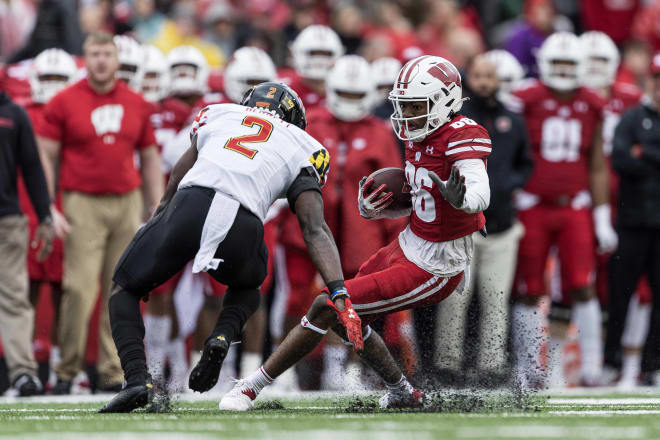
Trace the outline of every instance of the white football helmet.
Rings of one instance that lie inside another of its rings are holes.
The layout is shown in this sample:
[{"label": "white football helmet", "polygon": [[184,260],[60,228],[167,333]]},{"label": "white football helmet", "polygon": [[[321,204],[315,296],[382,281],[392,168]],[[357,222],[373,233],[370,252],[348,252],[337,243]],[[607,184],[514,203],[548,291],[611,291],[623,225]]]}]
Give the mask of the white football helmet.
[{"label": "white football helmet", "polygon": [[263,82],[274,81],[277,75],[275,66],[269,55],[261,49],[256,47],[243,47],[235,51],[225,71],[224,81],[225,91],[226,95],[235,103],[240,103],[245,93],[253,86]]},{"label": "white football helmet", "polygon": [[190,95],[197,94],[202,95],[208,91],[208,82],[209,68],[207,60],[201,52],[196,47],[183,45],[173,48],[167,55],[167,59],[170,76],[170,95]]},{"label": "white football helmet", "polygon": [[124,81],[134,90],[139,92],[142,72],[142,66],[144,59],[142,46],[134,39],[128,36],[122,35],[117,35],[113,38],[117,48],[117,52],[120,66],[116,73],[116,78]]},{"label": "white football helmet", "polygon": [[541,46],[537,54],[537,62],[539,67],[540,77],[541,81],[547,86],[558,91],[569,91],[577,89],[580,85],[584,66],[584,58],[579,38],[573,34],[568,32],[556,32],[548,37]]},{"label": "white football helmet", "polygon": [[[346,55],[337,59],[326,79],[326,106],[336,118],[346,121],[355,121],[363,119],[368,116],[375,101],[376,93],[376,87],[370,65],[363,57],[355,55]],[[349,93],[352,97],[344,95]]]},{"label": "white football helmet", "polygon": [[43,51],[35,58],[30,68],[29,81],[31,89],[32,98],[35,103],[45,104],[58,92],[69,85],[76,80],[77,74],[77,67],[73,57],[63,50],[56,48],[51,48]]},{"label": "white football helmet", "polygon": [[580,41],[585,59],[585,63],[584,74],[582,80],[582,84],[588,87],[597,88],[607,87],[614,83],[617,70],[619,66],[620,59],[620,55],[616,46],[609,36],[602,32],[593,31],[583,33],[580,37]]},{"label": "white football helmet", "polygon": [[301,31],[292,43],[290,47],[292,55],[294,68],[299,75],[305,78],[317,80],[321,80],[325,79],[329,71],[337,58],[344,54],[344,48],[340,39],[333,29],[323,25],[310,25]]},{"label": "white football helmet", "polygon": [[169,77],[168,64],[165,56],[157,47],[150,45],[145,45],[143,48],[144,55],[143,72],[141,80],[140,89],[142,94],[147,101],[153,102],[157,102],[163,99],[167,96]]},{"label": "white football helmet", "polygon": [[495,66],[497,75],[500,82],[500,86],[499,90],[500,94],[510,94],[511,90],[524,78],[525,72],[523,68],[516,58],[508,51],[500,49],[495,49],[485,53],[484,56]]},{"label": "white football helmet", "polygon": [[382,98],[386,99],[389,93],[392,88],[402,66],[400,61],[398,59],[390,57],[384,57],[376,60],[371,63],[371,68],[372,76],[376,84],[377,89]]},{"label": "white football helmet", "polygon": [[[396,134],[401,140],[419,142],[450,120],[453,115],[460,111],[463,101],[467,98],[462,98],[462,83],[460,74],[454,65],[449,61],[441,57],[425,55],[411,60],[405,64],[399,73],[389,97],[394,107],[394,112],[390,117],[392,125]],[[414,116],[404,116],[404,105],[423,102],[426,107],[426,113]],[[423,123],[423,127],[417,128],[411,127],[411,123],[417,126],[417,121]]]}]

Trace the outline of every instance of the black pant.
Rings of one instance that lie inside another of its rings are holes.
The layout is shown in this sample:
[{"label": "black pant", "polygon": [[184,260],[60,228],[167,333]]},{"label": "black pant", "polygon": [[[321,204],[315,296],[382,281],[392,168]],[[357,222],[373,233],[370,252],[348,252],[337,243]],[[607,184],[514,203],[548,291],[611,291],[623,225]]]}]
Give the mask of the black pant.
[{"label": "black pant", "polygon": [[[126,290],[134,294],[146,294],[178,273],[187,263],[193,259],[199,249],[203,227],[215,193],[213,189],[198,187],[190,187],[178,191],[163,212],[149,221],[135,236],[122,256],[115,270],[113,281]],[[217,281],[235,289],[258,288],[265,279],[267,270],[267,250],[263,238],[264,234],[263,225],[259,218],[240,206],[235,220],[225,239],[218,246],[215,257],[223,260],[217,270],[208,271]]]},{"label": "black pant", "polygon": [[621,353],[620,346],[630,299],[636,288],[641,276],[645,273],[648,278],[653,297],[653,303],[648,337],[645,344],[642,361],[642,372],[652,372],[660,369],[660,229],[630,228],[623,227],[618,230],[619,238],[619,245],[609,264],[609,313],[605,349],[605,363],[619,369],[621,365]]}]

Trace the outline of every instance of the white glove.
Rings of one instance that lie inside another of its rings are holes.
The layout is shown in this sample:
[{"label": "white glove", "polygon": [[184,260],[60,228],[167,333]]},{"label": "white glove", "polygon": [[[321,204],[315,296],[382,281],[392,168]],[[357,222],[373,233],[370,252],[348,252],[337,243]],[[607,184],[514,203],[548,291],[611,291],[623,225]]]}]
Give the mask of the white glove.
[{"label": "white glove", "polygon": [[617,234],[612,226],[611,217],[611,208],[609,204],[603,204],[596,206],[593,210],[593,215],[595,227],[595,232],[598,243],[598,253],[610,253],[616,250],[618,243],[618,238]]},{"label": "white glove", "polygon": [[372,187],[375,179],[364,177],[359,181],[358,204],[360,215],[364,218],[371,219],[379,217],[382,211],[394,201],[392,192],[386,192],[386,185],[383,184],[374,189]]}]

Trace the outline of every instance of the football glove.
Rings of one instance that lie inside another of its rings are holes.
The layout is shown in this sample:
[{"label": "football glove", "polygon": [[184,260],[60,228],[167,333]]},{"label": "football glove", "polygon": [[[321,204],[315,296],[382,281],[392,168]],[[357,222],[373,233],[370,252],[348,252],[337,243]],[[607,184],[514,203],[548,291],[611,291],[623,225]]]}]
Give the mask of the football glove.
[{"label": "football glove", "polygon": [[450,175],[447,181],[442,181],[437,174],[432,171],[428,172],[429,177],[438,187],[444,199],[457,209],[461,209],[464,203],[466,190],[465,177],[460,175],[460,173],[457,167],[453,166],[451,170]]},{"label": "football glove", "polygon": [[383,184],[372,190],[371,189],[375,179],[364,177],[359,181],[358,202],[360,215],[364,218],[372,218],[376,217],[387,207],[394,201],[394,194],[391,192],[384,192],[387,188],[385,184]]},{"label": "football glove", "polygon": [[347,336],[349,341],[353,346],[356,352],[363,351],[364,345],[361,320],[357,313],[354,309],[350,300],[348,297],[343,297],[344,303],[344,310],[340,310],[333,301],[328,298],[327,304],[335,310],[341,324],[345,327]]},{"label": "football glove", "polygon": [[593,214],[595,229],[595,233],[598,243],[598,253],[610,253],[617,249],[618,241],[618,236],[612,226],[611,215],[611,209],[609,204],[603,204],[596,206],[593,210]]}]

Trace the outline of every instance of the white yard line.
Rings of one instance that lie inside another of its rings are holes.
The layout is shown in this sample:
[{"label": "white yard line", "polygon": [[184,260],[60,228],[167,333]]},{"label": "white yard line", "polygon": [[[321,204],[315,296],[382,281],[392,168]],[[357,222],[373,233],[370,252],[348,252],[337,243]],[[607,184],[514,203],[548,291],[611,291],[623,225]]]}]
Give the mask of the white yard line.
[{"label": "white yard line", "polygon": [[608,417],[614,415],[655,415],[660,414],[660,410],[638,409],[640,410],[630,409],[623,410],[576,410],[554,411],[550,411],[547,413],[551,415],[570,416],[606,416]]},{"label": "white yard line", "polygon": [[644,438],[647,429],[639,427],[609,427],[605,428],[601,426],[573,426],[569,427],[546,425],[531,425],[527,424],[516,426],[470,427],[462,427],[458,429],[456,433],[458,438],[522,438],[527,439],[531,438],[538,439],[570,438],[587,439],[635,439]]},{"label": "white yard line", "polygon": [[548,405],[588,405],[586,406],[597,405],[660,405],[660,397],[639,398],[629,397],[622,397],[620,398],[550,398],[547,402]]}]

